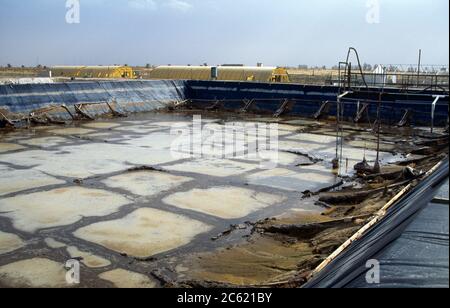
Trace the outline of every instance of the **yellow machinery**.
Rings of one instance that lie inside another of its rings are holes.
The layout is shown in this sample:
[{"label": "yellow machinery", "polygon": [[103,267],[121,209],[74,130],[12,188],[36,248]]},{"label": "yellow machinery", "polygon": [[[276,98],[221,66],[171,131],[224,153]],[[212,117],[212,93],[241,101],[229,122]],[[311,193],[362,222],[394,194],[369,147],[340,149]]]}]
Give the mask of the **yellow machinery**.
[{"label": "yellow machinery", "polygon": [[[244,81],[267,82],[289,82],[287,70],[283,68],[269,67],[223,66],[214,67],[208,66],[160,66],[149,72],[149,79],[156,79],[187,80],[210,80],[233,81]],[[216,69],[217,71],[217,77],[213,78],[212,72]]]},{"label": "yellow machinery", "polygon": [[272,78],[272,82],[287,83],[291,82],[290,81],[288,72],[286,68],[276,68],[273,73]]},{"label": "yellow machinery", "polygon": [[132,68],[127,66],[56,66],[49,69],[52,73],[52,77],[58,77],[81,78],[122,78],[131,79],[136,78]]}]

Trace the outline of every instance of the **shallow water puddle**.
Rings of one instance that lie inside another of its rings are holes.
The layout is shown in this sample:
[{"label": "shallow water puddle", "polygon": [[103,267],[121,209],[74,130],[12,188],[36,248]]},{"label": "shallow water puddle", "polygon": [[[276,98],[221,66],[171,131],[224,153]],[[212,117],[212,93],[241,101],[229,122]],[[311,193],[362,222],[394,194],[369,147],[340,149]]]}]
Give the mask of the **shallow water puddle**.
[{"label": "shallow water puddle", "polygon": [[20,140],[21,140],[36,136],[35,135],[35,133],[27,130],[28,131],[14,132],[15,131],[9,132],[0,132],[0,143],[15,143]]},{"label": "shallow water puddle", "polygon": [[306,119],[300,119],[284,121],[283,123],[294,125],[300,125],[304,126],[311,125],[321,126],[325,124],[322,123],[314,120],[308,119],[304,118]]},{"label": "shallow water puddle", "polygon": [[67,127],[69,128],[65,128],[49,130],[48,132],[51,133],[58,135],[63,135],[67,136],[72,135],[81,135],[88,134],[94,132],[95,132],[95,130],[82,128],[74,127]]},{"label": "shallow water puddle", "polygon": [[252,190],[234,187],[214,187],[207,189],[196,189],[186,192],[181,192],[170,195],[163,200],[164,203],[180,208],[187,209],[207,214],[225,219],[235,219],[244,217],[254,212],[282,202],[286,200],[284,197],[276,195],[258,192]]},{"label": "shallow water puddle", "polygon": [[285,124],[278,124],[278,129],[281,131],[289,132],[290,133],[299,131],[305,128],[303,127],[305,126],[300,126]]},{"label": "shallow water puddle", "polygon": [[149,208],[141,208],[121,219],[96,223],[77,230],[74,234],[77,237],[86,241],[92,242],[117,252],[140,258],[145,258],[183,246],[187,244],[195,238],[199,234],[210,231],[213,227],[198,221],[190,219],[184,216]]},{"label": "shallow water puddle", "polygon": [[144,125],[148,124],[150,120],[125,120],[120,122],[123,123],[133,125]]},{"label": "shallow water puddle", "polygon": [[61,176],[75,178],[85,178],[98,175],[106,174],[123,170],[131,167],[124,163],[112,160],[97,160],[93,157],[82,160],[82,158],[78,159],[73,155],[61,155],[65,157],[58,156],[54,161],[49,161],[42,165],[35,167],[35,169],[57,176]]},{"label": "shallow water puddle", "polygon": [[156,282],[152,280],[148,277],[144,275],[122,269],[117,269],[110,271],[106,272],[99,275],[99,278],[113,283],[115,287],[120,288],[126,289],[143,288],[154,288],[157,286]]},{"label": "shallow water puddle", "polygon": [[116,131],[121,131],[129,133],[134,133],[139,134],[150,133],[158,131],[160,131],[164,128],[158,127],[138,126],[120,126],[122,127],[117,127],[113,129]]},{"label": "shallow water puddle", "polygon": [[0,255],[8,253],[19,249],[25,246],[25,242],[18,236],[17,235],[0,231]]},{"label": "shallow water puddle", "polygon": [[91,128],[96,129],[111,129],[120,126],[120,124],[112,122],[91,122],[93,123],[83,124],[83,127]]},{"label": "shallow water puddle", "polygon": [[[330,136],[323,136],[311,134],[308,134],[303,136],[306,141],[296,141],[292,140],[286,141],[284,140],[279,142],[279,148],[284,151],[289,151],[302,153],[329,163],[336,157],[336,142],[334,137]],[[354,165],[362,161],[365,157],[367,161],[374,162],[377,156],[376,151],[353,146],[351,145],[361,146],[361,143],[355,143],[346,141],[343,146],[342,154],[343,154],[342,164],[346,165],[348,160],[348,163],[346,173],[351,172]],[[387,152],[380,152],[380,160],[383,162],[392,162],[398,160],[399,158],[392,154]],[[317,140],[314,141],[315,136],[317,136]],[[340,147],[337,152],[340,154]]]},{"label": "shallow water puddle", "polygon": [[193,180],[192,178],[176,176],[167,173],[152,171],[139,171],[135,172],[130,172],[109,178],[103,181],[104,184],[112,188],[120,188],[129,191],[134,194],[147,197],[156,195],[164,191],[170,190]]},{"label": "shallow water puddle", "polygon": [[71,258],[82,258],[81,262],[85,265],[90,268],[102,268],[111,265],[111,262],[103,258],[87,252],[81,251],[76,247],[72,246],[68,247],[67,246],[67,251],[69,254]]},{"label": "shallow water puddle", "polygon": [[331,170],[318,166],[299,167],[298,171],[294,171],[286,169],[278,168],[264,171],[251,175],[247,177],[249,183],[255,185],[260,185],[284,190],[302,192],[309,190],[314,192],[332,185],[337,182],[336,176],[331,173]]},{"label": "shallow water puddle", "polygon": [[325,146],[321,144],[309,142],[303,142],[287,140],[279,140],[278,145],[279,149],[283,151],[290,151],[302,153],[307,154],[314,154],[316,150],[317,151],[327,146],[325,144]]},{"label": "shallow water puddle", "polygon": [[[156,132],[142,137],[136,138],[131,138],[123,143],[125,143],[137,147],[143,147],[155,149],[170,149],[174,141],[181,137],[176,135],[172,135],[169,133]],[[189,138],[185,139],[181,139],[181,143],[189,143]]]},{"label": "shallow water puddle", "polygon": [[146,165],[144,164],[153,165],[167,163],[176,160],[170,156],[170,151],[165,150],[151,149],[115,144],[93,143],[91,144],[87,144],[69,147],[62,147],[61,150],[70,152],[68,159],[72,158],[85,162],[91,162],[101,164],[102,161],[114,161],[118,163],[125,163]]},{"label": "shallow water puddle", "polygon": [[17,196],[12,198],[0,199],[0,215],[11,219],[15,228],[27,232],[34,232],[40,229],[70,225],[80,220],[84,217],[96,217],[105,216],[117,212],[121,206],[131,203],[128,199],[120,195],[101,190],[76,187],[70,187]]},{"label": "shallow water puddle", "polygon": [[301,155],[280,151],[260,151],[253,157],[248,157],[238,158],[241,159],[256,162],[266,161],[274,163],[274,166],[279,165],[289,166],[293,166],[311,164],[312,162],[308,157]]},{"label": "shallow water puddle", "polygon": [[293,136],[289,137],[287,137],[287,139],[300,141],[303,142],[317,143],[322,144],[329,145],[333,146],[336,142],[336,137],[318,134],[300,133],[302,134],[297,134]]},{"label": "shallow water puddle", "polygon": [[254,165],[227,160],[213,159],[199,159],[191,161],[178,164],[164,167],[165,169],[170,170],[182,172],[194,173],[219,177],[226,177],[235,175],[239,175],[246,172],[256,169],[258,165]]},{"label": "shallow water puddle", "polygon": [[[372,150],[367,150],[363,148],[356,148],[346,144],[343,147],[343,159],[342,164],[346,165],[348,159],[348,167],[346,172],[352,171],[355,164],[362,162],[365,157],[368,162],[373,163],[376,159],[377,155],[376,151]],[[323,159],[328,162],[331,162],[336,156],[336,150],[331,147],[329,148],[320,150],[315,153],[318,157]],[[380,161],[383,163],[387,163],[396,161],[401,160],[401,157],[390,153],[384,152],[380,152]]]},{"label": "shallow water puddle", "polygon": [[48,259],[40,258],[35,258],[16,262],[6,265],[0,267],[0,285],[17,288],[23,287],[40,288],[61,288],[68,287],[66,280],[66,271],[62,264],[56,262]]},{"label": "shallow water puddle", "polygon": [[26,151],[13,154],[6,154],[0,155],[0,161],[22,166],[30,167],[35,166],[35,169],[57,176],[62,176],[79,178],[83,178],[96,175],[110,173],[128,169],[134,164],[139,165],[155,165],[172,162],[178,159],[173,158],[169,150],[156,150],[116,144],[94,143],[71,146],[59,147],[60,152],[38,150]]},{"label": "shallow water puddle", "polygon": [[36,170],[26,170],[4,169],[0,168],[1,175],[0,180],[0,196],[6,195],[6,194],[18,192],[31,189],[43,187],[53,185],[64,184],[65,182],[52,177],[45,174]]},{"label": "shallow water puddle", "polygon": [[19,150],[25,149],[25,147],[17,144],[9,143],[0,143],[0,153],[2,153]]},{"label": "shallow water puddle", "polygon": [[57,146],[68,142],[70,140],[60,137],[44,137],[40,138],[36,138],[18,141],[21,144],[32,146],[36,146],[44,148]]},{"label": "shallow water puddle", "polygon": [[0,154],[0,161],[6,163],[13,164],[18,166],[29,167],[42,164],[51,159],[52,153],[51,151],[37,150],[31,150],[27,151],[22,151],[18,153],[10,154]]},{"label": "shallow water puddle", "polygon": [[66,246],[67,245],[63,243],[56,240],[52,238],[45,238],[44,241],[46,245],[50,248],[55,249],[65,248]]},{"label": "shallow water puddle", "polygon": [[321,155],[317,155],[322,151],[326,151],[330,149],[335,151],[336,145],[336,138],[328,136],[323,135],[309,134],[298,134],[291,137],[287,137],[287,140],[283,140],[279,142],[279,148],[284,151],[291,151],[298,152],[310,155],[316,157]]},{"label": "shallow water puddle", "polygon": [[[148,123],[154,126],[167,127],[173,128],[171,127],[188,127],[193,124],[191,123],[193,122],[183,121],[175,121],[171,122],[154,122]],[[206,121],[208,120],[202,120],[203,123],[208,123],[204,121]]]},{"label": "shallow water puddle", "polygon": [[90,155],[84,153],[85,160],[83,160],[83,156],[77,158],[77,154],[71,156],[71,153],[57,154],[53,151],[35,150],[30,151],[26,151],[13,154],[8,154],[0,155],[0,161],[13,164],[18,166],[29,167],[34,167],[34,169],[56,176],[62,176],[80,178],[86,177],[94,175],[98,172],[99,174],[117,171],[124,169],[126,165],[119,163],[95,158],[95,152]]},{"label": "shallow water puddle", "polygon": [[[348,145],[359,148],[364,148],[372,150],[376,150],[378,145],[376,141],[355,140],[353,140],[348,142]],[[393,144],[389,144],[384,142],[385,143],[380,143],[380,150],[385,152],[394,151],[398,149],[398,145]]]}]

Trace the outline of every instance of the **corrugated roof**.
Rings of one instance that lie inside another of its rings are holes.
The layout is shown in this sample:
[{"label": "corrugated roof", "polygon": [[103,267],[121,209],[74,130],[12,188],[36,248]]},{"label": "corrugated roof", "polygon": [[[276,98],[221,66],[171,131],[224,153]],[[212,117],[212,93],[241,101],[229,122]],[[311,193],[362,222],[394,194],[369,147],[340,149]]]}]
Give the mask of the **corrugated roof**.
[{"label": "corrugated roof", "polygon": [[[212,66],[159,66],[149,73],[151,79],[178,79],[201,80],[211,80],[211,72]],[[218,66],[218,80],[243,81],[252,80],[250,81],[270,82],[276,68],[277,67],[253,67],[249,66],[243,67],[230,67]]]}]

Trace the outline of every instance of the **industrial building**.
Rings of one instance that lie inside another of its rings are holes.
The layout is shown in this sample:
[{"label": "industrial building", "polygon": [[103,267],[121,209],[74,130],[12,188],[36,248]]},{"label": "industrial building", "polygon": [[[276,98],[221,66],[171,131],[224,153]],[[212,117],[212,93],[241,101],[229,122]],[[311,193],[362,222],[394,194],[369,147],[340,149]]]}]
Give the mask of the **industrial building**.
[{"label": "industrial building", "polygon": [[187,80],[209,80],[232,81],[243,81],[266,82],[289,82],[289,78],[286,69],[274,67],[261,67],[239,66],[220,66],[216,67],[212,66],[159,66],[149,73],[149,79],[156,79]]},{"label": "industrial building", "polygon": [[132,68],[127,66],[54,66],[49,69],[53,77],[81,78],[120,78],[131,79],[136,78]]}]

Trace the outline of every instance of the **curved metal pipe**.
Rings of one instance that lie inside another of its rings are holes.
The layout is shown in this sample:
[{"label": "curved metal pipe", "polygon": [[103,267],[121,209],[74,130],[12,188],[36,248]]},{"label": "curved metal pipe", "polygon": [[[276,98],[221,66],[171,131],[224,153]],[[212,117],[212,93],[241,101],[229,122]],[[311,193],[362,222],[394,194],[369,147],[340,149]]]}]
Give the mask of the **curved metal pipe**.
[{"label": "curved metal pipe", "polygon": [[349,62],[350,55],[352,51],[355,53],[357,60],[359,68],[364,84],[367,89],[369,88],[367,83],[365,77],[361,64],[358,52],[355,47],[350,47],[348,51],[348,52],[346,60],[347,65]]}]

